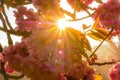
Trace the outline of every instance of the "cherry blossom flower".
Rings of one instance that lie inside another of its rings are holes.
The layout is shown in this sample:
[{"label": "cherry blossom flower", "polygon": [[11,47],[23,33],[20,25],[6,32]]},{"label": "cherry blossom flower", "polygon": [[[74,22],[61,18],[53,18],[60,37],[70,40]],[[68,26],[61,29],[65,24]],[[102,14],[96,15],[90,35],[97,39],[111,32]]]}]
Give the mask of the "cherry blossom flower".
[{"label": "cherry blossom flower", "polygon": [[109,75],[110,80],[120,80],[120,62],[119,62],[114,65],[113,66],[110,70]]},{"label": "cherry blossom flower", "polygon": [[83,61],[83,63],[78,64],[80,63],[75,64],[71,70],[69,71],[67,76],[69,76],[74,80],[82,80],[80,79],[84,80],[82,79],[90,80],[94,80],[94,76],[95,72],[93,68],[90,67],[87,63]]},{"label": "cherry blossom flower", "polygon": [[13,73],[14,72],[14,68],[13,70],[10,66],[9,68],[8,62],[5,62],[4,68],[5,66],[5,71],[8,73]]},{"label": "cherry blossom flower", "polygon": [[33,4],[36,9],[43,10],[55,9],[56,8],[59,1],[60,0],[32,0]]},{"label": "cherry blossom flower", "polygon": [[26,31],[30,32],[31,30],[37,28],[38,30],[41,26],[40,17],[37,13],[35,13],[33,9],[28,9],[25,7],[21,6],[17,8],[17,11],[14,11],[14,14],[16,18],[16,22],[17,26],[15,29],[17,31],[21,32]]},{"label": "cherry blossom flower", "polygon": [[[63,12],[60,8],[60,3],[59,5],[60,1],[61,0],[32,0],[33,5],[37,10],[38,8],[39,13],[40,11],[41,16],[43,16],[42,22],[44,18],[44,22],[48,23],[52,24],[50,23],[54,23],[51,21],[55,21],[64,16]],[[47,21],[48,22],[46,22],[46,21]]]},{"label": "cherry blossom flower", "polygon": [[99,23],[100,27],[105,27],[103,28],[110,29],[111,27],[115,27],[115,32],[113,32],[113,36],[114,36],[120,33],[120,17],[119,19],[120,13],[120,9],[119,11],[120,7],[120,0],[108,0],[107,2],[102,4],[98,6],[98,8],[95,13],[94,16],[95,19],[99,17]]},{"label": "cherry blossom flower", "polygon": [[[4,54],[4,60],[7,61],[8,61],[8,65],[12,68],[17,71],[19,71],[25,74],[33,80],[58,80],[59,75],[63,72],[66,72],[70,66],[69,64],[71,63],[68,61],[72,59],[70,58],[65,59],[64,56],[64,49],[63,51],[61,43],[58,42],[58,38],[54,36],[55,39],[49,40],[50,39],[50,35],[48,39],[48,35],[50,34],[49,30],[47,31],[42,30],[42,31],[37,29],[35,31],[36,33],[33,32],[33,35],[25,39],[23,39],[23,41],[19,43],[18,42],[14,45],[9,46],[4,48],[2,53]],[[65,78],[61,76],[62,80],[63,79]],[[40,31],[37,34],[37,31],[37,30]],[[45,32],[47,33],[44,33]],[[41,34],[38,34],[39,33]],[[35,35],[37,36],[34,36]],[[59,46],[56,46],[57,45]]]},{"label": "cherry blossom flower", "polygon": [[[9,73],[13,73],[15,71],[13,69],[8,66],[8,62],[5,62],[4,67],[6,72]],[[1,52],[0,55],[0,70],[1,68],[1,63],[4,61],[2,61],[4,57],[3,56]]]},{"label": "cherry blossom flower", "polygon": [[[23,41],[20,43],[16,42],[16,44],[14,45],[10,45],[12,46],[6,47],[4,48],[2,53],[4,54],[4,60],[10,64],[8,64],[11,68],[15,69],[20,67],[17,67],[21,65],[20,64],[23,60],[25,58],[29,55],[29,53],[27,49],[26,43]],[[16,64],[17,64],[17,65],[16,66]]]},{"label": "cherry blossom flower", "polygon": [[57,80],[67,80],[67,79],[63,73],[62,73],[59,75],[58,76]]}]

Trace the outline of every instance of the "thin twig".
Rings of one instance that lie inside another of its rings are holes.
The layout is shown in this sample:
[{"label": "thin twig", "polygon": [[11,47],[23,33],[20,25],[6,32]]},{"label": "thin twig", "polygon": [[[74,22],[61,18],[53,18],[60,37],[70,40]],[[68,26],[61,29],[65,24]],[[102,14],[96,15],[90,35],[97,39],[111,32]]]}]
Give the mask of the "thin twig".
[{"label": "thin twig", "polygon": [[73,20],[67,20],[70,21],[77,21],[85,19],[92,16],[94,13],[92,13],[92,14],[81,18]]},{"label": "thin twig", "polygon": [[[3,24],[3,26],[7,31],[7,26],[3,16],[0,12],[0,17]],[[10,45],[14,44],[13,43],[12,39],[9,33],[5,33],[7,34],[8,44]]]},{"label": "thin twig", "polygon": [[114,27],[112,27],[110,32],[109,33],[102,41],[93,52],[90,56],[90,59],[94,54],[95,56],[96,51],[98,50],[103,43],[110,35],[113,31],[114,29]]},{"label": "thin twig", "polygon": [[65,14],[66,14],[72,18],[74,15],[74,14],[68,11],[61,8],[58,10],[60,10]]},{"label": "thin twig", "polygon": [[4,0],[1,1],[2,12],[5,18],[5,20],[8,26],[12,31],[13,29],[8,19],[7,15],[5,11],[4,2]]},{"label": "thin twig", "polygon": [[85,11],[92,17],[90,12],[88,11],[88,7],[79,0],[79,3],[82,9]]},{"label": "thin twig", "polygon": [[32,33],[29,32],[18,32],[14,30],[8,30],[4,28],[0,27],[0,30],[4,32],[18,36],[22,36],[27,37]]},{"label": "thin twig", "polygon": [[116,62],[120,62],[120,59],[119,61],[109,62],[97,63],[98,62],[94,63],[90,63],[90,65],[96,65],[100,66],[105,65],[115,64]]}]

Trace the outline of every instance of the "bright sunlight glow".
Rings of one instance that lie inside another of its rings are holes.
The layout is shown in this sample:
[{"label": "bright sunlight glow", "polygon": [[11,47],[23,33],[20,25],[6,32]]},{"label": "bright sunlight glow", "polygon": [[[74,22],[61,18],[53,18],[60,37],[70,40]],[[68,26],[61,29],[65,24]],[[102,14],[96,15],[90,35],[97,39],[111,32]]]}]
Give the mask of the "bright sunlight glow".
[{"label": "bright sunlight glow", "polygon": [[58,20],[57,24],[60,29],[64,29],[69,26],[69,22],[64,18]]},{"label": "bright sunlight glow", "polygon": [[[60,29],[65,29],[66,27],[70,27],[80,31],[83,32],[84,32],[83,27],[82,27],[84,23],[86,26],[92,26],[92,25],[94,22],[95,21],[91,18],[92,17],[88,18],[78,21],[73,21],[75,22],[70,21],[72,22],[66,20],[71,20],[71,18],[66,15],[65,14],[64,18],[58,20],[57,24]],[[65,10],[69,11],[69,12],[73,13],[74,11],[71,7],[67,2],[66,0],[61,0],[60,6]],[[84,17],[88,15],[86,12],[78,12],[77,11],[76,16],[78,19]],[[99,44],[100,43],[90,38],[89,41],[90,39],[90,44],[91,44],[93,48],[94,46]],[[99,5],[95,2],[92,2],[94,3],[90,5],[90,7],[95,8],[99,7],[97,6]],[[93,13],[92,11],[91,13]]]}]

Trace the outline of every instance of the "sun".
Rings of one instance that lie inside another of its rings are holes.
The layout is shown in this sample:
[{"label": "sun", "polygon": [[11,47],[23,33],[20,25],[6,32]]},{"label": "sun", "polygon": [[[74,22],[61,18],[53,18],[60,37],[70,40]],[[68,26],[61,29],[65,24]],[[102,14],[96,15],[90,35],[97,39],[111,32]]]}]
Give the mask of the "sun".
[{"label": "sun", "polygon": [[63,30],[64,29],[70,25],[70,21],[69,23],[65,18],[62,18],[58,20],[57,23],[58,27]]}]

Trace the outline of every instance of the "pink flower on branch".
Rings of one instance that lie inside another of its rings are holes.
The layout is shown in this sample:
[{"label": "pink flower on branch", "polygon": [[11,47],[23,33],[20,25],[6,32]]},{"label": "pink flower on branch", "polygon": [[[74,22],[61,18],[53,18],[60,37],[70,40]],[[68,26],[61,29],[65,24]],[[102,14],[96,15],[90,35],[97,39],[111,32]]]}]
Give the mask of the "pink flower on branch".
[{"label": "pink flower on branch", "polygon": [[94,69],[90,67],[87,63],[87,62],[82,61],[84,62],[77,64],[74,65],[72,69],[68,72],[67,76],[70,77],[74,80],[84,80],[82,79],[89,80],[94,80],[94,77],[95,73]]},{"label": "pink flower on branch", "polygon": [[14,14],[16,18],[16,25],[17,23],[16,31],[23,32],[24,31],[28,31],[29,32],[33,29],[37,29],[41,28],[41,24],[40,17],[36,12],[35,13],[33,9],[28,9],[25,7],[21,6],[17,8],[17,11],[14,11]]},{"label": "pink flower on branch", "polygon": [[111,27],[115,27],[115,31],[113,32],[113,36],[114,36],[120,33],[120,9],[119,11],[120,7],[120,0],[108,0],[107,2],[102,4],[98,6],[98,8],[95,13],[94,16],[94,17],[96,20],[99,16],[99,23],[100,27],[105,27],[103,28],[110,29]]},{"label": "pink flower on branch", "polygon": [[114,65],[113,66],[110,70],[109,75],[110,80],[120,80],[120,62],[119,62]]},{"label": "pink flower on branch", "polygon": [[[23,40],[21,43],[17,43],[14,45],[10,45],[12,46],[6,47],[4,48],[2,53],[4,54],[4,59],[7,63],[8,61],[8,65],[13,68],[15,69],[20,67],[17,67],[21,65],[20,64],[23,60],[25,58],[30,55],[29,54],[29,53],[25,42]],[[17,65],[16,66],[16,64],[17,64]]]},{"label": "pink flower on branch", "polygon": [[[13,69],[8,66],[8,62],[5,62],[4,67],[6,72],[9,73],[13,73],[15,71]],[[3,57],[2,53],[0,53],[0,71],[2,66],[1,63],[3,62],[4,56]]]},{"label": "pink flower on branch", "polygon": [[54,9],[58,7],[59,0],[32,0],[33,4],[36,9],[43,10],[43,11],[46,10]]},{"label": "pink flower on branch", "polygon": [[[34,34],[27,38],[23,39],[24,41],[20,42],[22,43],[17,43],[14,45],[9,46],[4,48],[2,53],[4,54],[4,60],[7,61],[8,61],[8,66],[12,68],[17,71],[19,71],[25,74],[29,77],[30,77],[34,80],[59,80],[58,79],[59,77],[62,79],[59,79],[60,80],[64,79],[64,77],[59,75],[63,72],[66,71],[66,70],[69,66],[66,61],[65,63],[64,53],[61,44],[58,42],[57,37],[56,35],[55,39],[52,39],[51,41],[50,37],[46,36],[50,34],[50,32],[49,31],[45,33],[44,34],[44,29],[43,31],[39,30],[41,31],[38,30],[40,34],[39,35],[35,29],[35,34]],[[71,58],[68,58],[65,60],[69,60]],[[51,44],[46,44],[46,42],[50,43]],[[58,44],[60,46],[55,46]],[[39,39],[36,39],[37,37]],[[40,35],[41,37],[38,36]],[[36,40],[34,41],[35,38]],[[37,36],[34,36],[35,35]],[[64,68],[65,67],[67,68]]]}]

